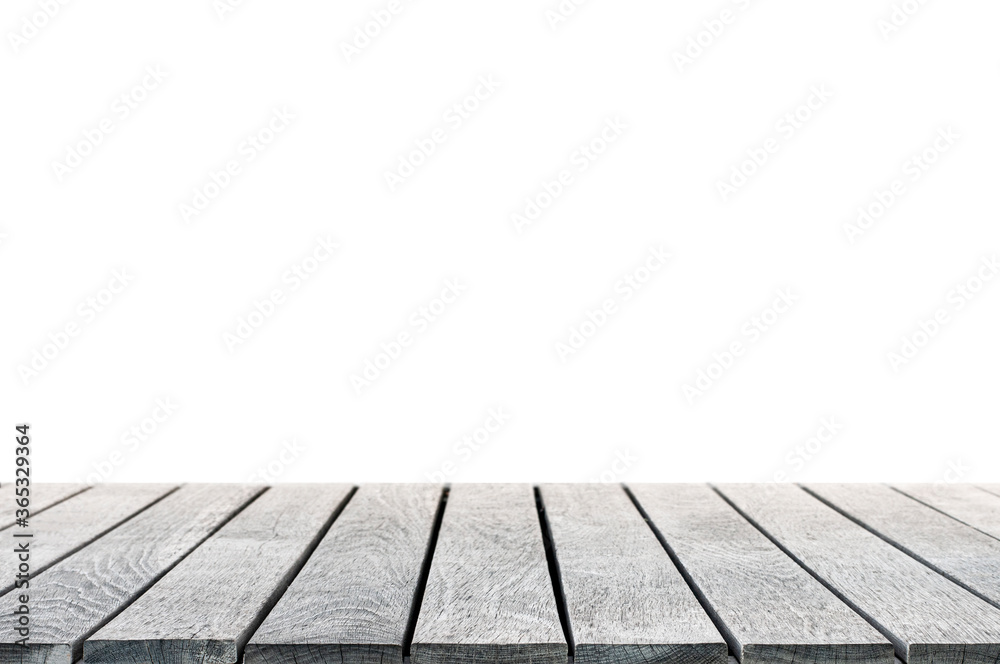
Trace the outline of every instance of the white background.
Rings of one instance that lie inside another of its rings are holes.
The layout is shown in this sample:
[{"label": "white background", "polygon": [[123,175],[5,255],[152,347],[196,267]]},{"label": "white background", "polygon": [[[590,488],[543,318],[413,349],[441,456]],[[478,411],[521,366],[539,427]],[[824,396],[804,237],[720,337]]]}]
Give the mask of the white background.
[{"label": "white background", "polygon": [[[44,21],[34,0],[7,0],[2,11],[0,281],[3,423],[31,422],[35,480],[354,481],[770,480],[919,481],[1000,480],[997,424],[1000,284],[988,281],[960,310],[948,294],[1000,250],[996,187],[1000,107],[1000,5],[986,1],[908,3],[912,15],[886,37],[878,25],[894,13],[890,0],[815,3],[790,0],[669,2],[589,0],[553,29],[546,15],[558,2],[404,0],[388,25],[348,62],[342,49],[389,0],[343,3],[246,1],[221,17],[213,0],[69,2]],[[358,396],[349,378],[402,330],[414,341]],[[574,182],[520,234],[510,218],[565,168]],[[608,297],[617,297],[617,311],[564,363],[556,347]],[[180,210],[232,158],[242,170],[205,210],[185,223]],[[384,176],[438,127],[448,138],[394,191]],[[626,302],[614,284],[660,245],[673,256]],[[844,228],[897,178],[906,189],[853,244]],[[226,336],[276,287],[287,299],[231,353]],[[771,137],[779,148],[724,202],[717,185]],[[409,316],[439,294],[448,278],[466,287],[441,317],[418,333]],[[282,278],[328,235],[341,245],[297,290]],[[293,113],[296,119],[250,162],[239,145],[268,124],[275,108]],[[894,367],[890,356],[940,308],[949,319],[906,364]],[[755,343],[740,329],[769,306],[782,288],[798,299]],[[683,392],[735,340],[745,351],[692,403]],[[61,181],[53,168],[107,117],[115,128]],[[615,119],[627,127],[582,173],[572,155]],[[947,127],[958,137],[916,181],[903,171]],[[476,90],[481,76],[500,83],[456,129],[444,114]],[[124,268],[130,284],[91,320],[78,310]],[[499,407],[511,417],[473,452],[454,447]],[[796,131],[787,138],[777,124],[823,87],[832,93]],[[147,66],[167,73],[123,119],[115,100],[143,83]],[[675,59],[725,10],[731,22],[682,68]],[[35,357],[71,322],[80,330],[43,363]],[[808,440],[832,417],[836,433]],[[12,453],[0,475],[13,476]]]}]

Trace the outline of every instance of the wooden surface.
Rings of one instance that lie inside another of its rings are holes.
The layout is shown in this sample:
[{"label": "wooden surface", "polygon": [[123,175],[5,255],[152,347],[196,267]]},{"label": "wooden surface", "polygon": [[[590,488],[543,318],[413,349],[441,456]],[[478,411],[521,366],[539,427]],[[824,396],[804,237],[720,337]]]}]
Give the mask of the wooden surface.
[{"label": "wooden surface", "polygon": [[[54,563],[86,545],[175,489],[177,485],[159,484],[103,484],[78,494],[31,517],[28,531],[33,533],[31,544],[31,569],[33,575],[38,575]],[[12,556],[0,556],[0,595],[12,590],[16,581],[18,561]]]},{"label": "wooden surface", "polygon": [[218,528],[258,493],[263,487],[244,485],[189,485],[181,488],[95,542],[58,563],[30,583],[31,624],[30,641],[27,649],[14,644],[13,615],[19,592],[10,592],[0,600],[0,613],[8,623],[0,628],[0,661],[24,664],[69,664],[82,654],[83,640],[112,617]]},{"label": "wooden surface", "polygon": [[612,664],[618,662],[674,662],[678,664],[726,664],[728,651],[724,640],[671,560],[621,486],[608,484],[541,485],[540,492],[558,564],[574,646],[574,661],[578,664]]},{"label": "wooden surface", "polygon": [[633,495],[702,599],[742,664],[796,663],[801,662],[893,664],[893,647],[883,636],[772,543],[707,485],[682,484],[629,485]]},{"label": "wooden surface", "polygon": [[995,605],[1000,606],[1000,541],[964,524],[885,485],[831,484],[812,484],[805,488],[939,572]]},{"label": "wooden surface", "polygon": [[286,485],[269,489],[169,572],[158,583],[85,642],[85,661],[98,663],[227,664],[238,662],[247,640],[304,563],[350,493],[351,485]]},{"label": "wooden surface", "polygon": [[442,487],[434,485],[364,485],[359,488],[305,566],[246,646],[245,664],[303,664],[329,662],[402,662],[404,642],[422,566],[427,555],[435,518],[441,502]]},{"label": "wooden surface", "polygon": [[511,664],[528,662],[532,664],[567,663],[568,645],[561,627],[549,572],[533,490],[530,485],[481,485],[459,484],[451,489],[431,567],[411,649],[412,664]]},{"label": "wooden surface", "polygon": [[[889,664],[891,646],[905,664],[997,664],[1000,660],[1000,608],[986,600],[1000,582],[1000,496],[970,485],[813,485],[771,485],[636,485],[457,485],[449,489],[433,485],[283,485],[273,488],[243,485],[102,485],[90,487],[39,484],[33,491],[31,529],[8,528],[0,572],[13,569],[16,546],[30,546],[31,584],[0,595],[0,664],[96,664],[403,664],[472,664],[684,664],[728,664],[744,664]],[[19,606],[30,606],[29,647],[18,646]],[[5,486],[11,510],[14,491]]]},{"label": "wooden surface", "polygon": [[[30,489],[30,516],[32,517],[39,514],[50,507],[66,499],[89,489],[89,485],[79,484],[41,483],[32,483]],[[15,525],[14,515],[15,511],[16,486],[14,481],[4,482],[0,490],[0,531]]]},{"label": "wooden surface", "polygon": [[936,484],[895,484],[893,488],[970,526],[1000,540],[1000,497],[972,485],[948,483]]},{"label": "wooden surface", "polygon": [[786,551],[871,622],[896,646],[897,655],[909,664],[995,664],[1000,656],[1000,611],[845,517],[796,486],[784,484],[722,485],[718,488],[743,513]]},{"label": "wooden surface", "polygon": [[978,484],[977,487],[982,489],[994,495],[1000,496],[1000,484]]}]

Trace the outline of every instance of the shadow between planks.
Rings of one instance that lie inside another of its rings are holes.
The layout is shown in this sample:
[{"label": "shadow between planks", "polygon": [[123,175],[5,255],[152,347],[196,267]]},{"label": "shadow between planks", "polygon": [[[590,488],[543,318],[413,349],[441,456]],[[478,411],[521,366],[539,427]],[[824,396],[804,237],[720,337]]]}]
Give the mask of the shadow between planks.
[{"label": "shadow between planks", "polygon": [[[32,630],[28,648],[16,644],[14,613],[22,591],[8,584],[0,598],[9,626],[0,637],[0,663],[26,664],[290,664],[411,662],[415,664],[659,664],[996,664],[1000,659],[1000,606],[989,577],[1000,574],[1000,495],[972,486],[947,487],[848,485],[516,485],[374,485],[158,485],[108,486],[37,485],[36,517],[43,564],[31,577]],[[934,540],[942,534],[977,546],[978,557],[959,568],[947,543]],[[873,504],[850,502],[868,493],[887,502],[890,520]],[[898,532],[890,526],[903,517],[907,529]]]}]

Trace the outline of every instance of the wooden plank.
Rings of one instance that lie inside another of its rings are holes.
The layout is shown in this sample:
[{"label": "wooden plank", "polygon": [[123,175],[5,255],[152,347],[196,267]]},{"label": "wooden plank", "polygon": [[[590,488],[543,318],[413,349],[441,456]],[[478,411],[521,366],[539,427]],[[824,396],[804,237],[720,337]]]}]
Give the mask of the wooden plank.
[{"label": "wooden plank", "polygon": [[284,485],[271,488],[209,538],[138,599],[84,643],[84,658],[89,663],[227,664],[237,663],[250,636],[279,598],[321,538],[352,491],[351,485],[330,484],[326,485]]},{"label": "wooden plank", "polygon": [[858,484],[813,484],[805,487],[811,492],[924,563],[1000,608],[1000,541],[914,500],[884,485]]},{"label": "wooden plank", "polygon": [[413,485],[361,485],[286,592],[249,641],[244,658],[246,664],[319,664],[327,662],[402,662],[404,644],[421,573],[429,548],[443,488],[434,484]]},{"label": "wooden plank", "polygon": [[630,485],[631,491],[677,563],[695,588],[742,664],[766,664],[774,662],[894,664],[894,651],[891,643],[750,524],[707,485],[681,484]]},{"label": "wooden plank", "polygon": [[[33,517],[56,504],[89,489],[89,485],[81,484],[51,483],[32,483],[30,487],[30,515]],[[16,482],[11,482],[4,482],[0,490],[0,531],[15,525],[14,513]]]},{"label": "wooden plank", "polygon": [[566,664],[568,645],[561,626],[547,563],[533,489],[530,485],[496,484],[487,485],[459,484],[451,489],[431,567],[411,649],[412,664],[511,664],[528,662],[532,664]]},{"label": "wooden plank", "polygon": [[1000,611],[837,512],[796,486],[785,484],[723,485],[718,487],[733,505],[807,569],[877,628],[894,644],[898,656],[909,664],[995,664],[1000,655]]},{"label": "wooden plank", "polygon": [[[157,484],[108,484],[98,486],[71,499],[61,502],[31,518],[29,532],[33,533],[30,547],[31,555],[31,573],[33,578],[45,570],[54,563],[91,542],[175,489],[177,485]],[[13,589],[17,579],[18,563],[14,556],[1,556],[0,561],[0,596]]]},{"label": "wooden plank", "polygon": [[[261,491],[263,487],[250,485],[189,485],[181,488],[98,540],[58,563],[36,579],[32,579],[28,593],[13,591],[0,599],[0,615],[7,617],[0,628],[0,662],[16,661],[22,664],[69,664],[81,656],[83,640],[119,612]],[[25,647],[16,644],[15,611],[23,594],[30,595],[30,639]]]},{"label": "wooden plank", "polygon": [[578,664],[612,664],[618,662],[673,662],[679,664],[727,664],[728,647],[693,593],[621,486],[608,484],[542,485],[539,490],[551,536],[574,647],[574,661]]},{"label": "wooden plank", "polygon": [[934,484],[897,484],[892,487],[911,497],[995,538],[1000,539],[1000,497],[972,485],[949,483],[936,483]]},{"label": "wooden plank", "polygon": [[985,491],[994,495],[1000,496],[1000,484],[978,484],[977,487]]}]

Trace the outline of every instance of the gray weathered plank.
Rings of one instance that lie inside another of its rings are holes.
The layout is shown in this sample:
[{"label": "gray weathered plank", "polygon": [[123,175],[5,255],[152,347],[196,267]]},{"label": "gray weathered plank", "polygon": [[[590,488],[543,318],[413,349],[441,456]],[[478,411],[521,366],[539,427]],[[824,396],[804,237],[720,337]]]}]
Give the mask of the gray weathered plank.
[{"label": "gray weathered plank", "polygon": [[574,661],[578,664],[650,663],[671,662],[678,664],[727,664],[728,646],[671,560],[621,486],[608,484],[542,485],[539,489],[550,530],[574,646]]},{"label": "gray weathered plank", "polygon": [[85,641],[84,649],[85,662],[99,664],[137,664],[153,662],[160,664],[229,664],[237,662],[250,635],[298,571],[350,493],[351,485],[330,484],[322,485],[282,485],[271,488],[208,539],[114,619]]},{"label": "gray weathered plank", "polygon": [[995,538],[1000,539],[1000,497],[972,485],[949,483],[936,483],[934,484],[894,484],[894,488],[913,498]]},{"label": "gray weathered plank", "polygon": [[1000,606],[1000,541],[912,499],[884,485],[870,484],[810,484],[805,488],[947,577],[971,590],[996,606]]},{"label": "gray weathered plank", "polygon": [[262,490],[258,485],[189,485],[181,488],[98,540],[56,564],[30,584],[30,639],[25,647],[17,645],[13,613],[22,594],[18,589],[0,599],[0,647],[0,662],[16,661],[22,664],[69,664],[81,655],[83,640],[128,604]]},{"label": "gray weathered plank", "polygon": [[425,484],[417,485],[361,485],[286,592],[249,641],[244,658],[246,664],[319,664],[327,662],[402,662],[406,630],[442,494],[441,486]]},{"label": "gray weathered plank", "polygon": [[1000,611],[837,512],[796,486],[784,484],[752,485],[719,485],[719,489],[734,505],[798,561],[865,617],[895,645],[898,656],[909,664],[995,664],[1000,655]]},{"label": "gray weathered plank", "polygon": [[750,524],[707,485],[681,484],[630,485],[630,490],[715,618],[731,649],[743,664],[800,663],[839,663],[894,664],[893,646],[876,630]]},{"label": "gray weathered plank", "polygon": [[[30,487],[30,516],[33,517],[56,504],[89,489],[89,485],[81,484],[53,483],[32,483]],[[4,482],[0,490],[0,531],[15,525],[14,513],[16,496],[15,492],[17,488],[15,482]]]},{"label": "gray weathered plank", "polygon": [[411,648],[412,664],[505,664],[509,663],[566,664],[568,646],[561,627],[546,558],[532,486],[505,484],[481,485],[460,484],[451,488]]},{"label": "gray weathered plank", "polygon": [[977,487],[985,491],[994,495],[1000,496],[1000,484],[978,484]]},{"label": "gray weathered plank", "polygon": [[[66,501],[61,502],[31,518],[29,531],[33,533],[30,547],[31,555],[31,573],[33,578],[55,562],[92,541],[175,489],[177,485],[159,484],[106,484],[97,486]],[[0,561],[0,596],[14,588],[18,572],[18,561],[12,556],[1,556]]]}]

